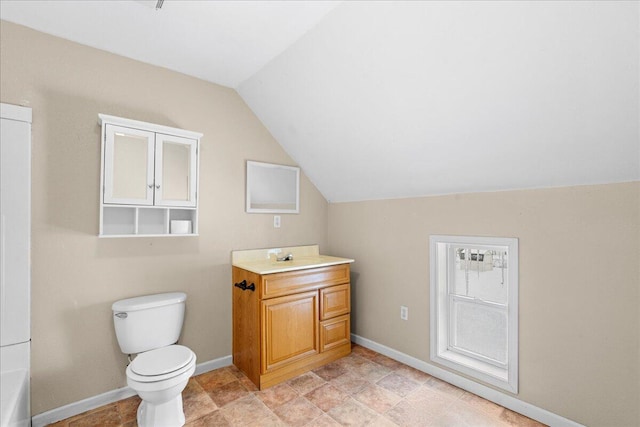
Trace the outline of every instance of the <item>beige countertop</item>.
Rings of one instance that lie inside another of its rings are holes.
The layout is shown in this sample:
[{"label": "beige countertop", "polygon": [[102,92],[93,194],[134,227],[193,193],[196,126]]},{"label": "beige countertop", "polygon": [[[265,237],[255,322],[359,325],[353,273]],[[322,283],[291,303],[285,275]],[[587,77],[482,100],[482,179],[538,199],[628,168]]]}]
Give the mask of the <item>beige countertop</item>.
[{"label": "beige countertop", "polygon": [[[355,262],[351,259],[324,255],[319,255],[319,249],[317,245],[306,246],[240,251],[232,251],[232,265],[258,274],[270,274],[311,268],[315,268]],[[294,256],[292,261],[276,261],[276,257],[282,257],[290,253]]]}]

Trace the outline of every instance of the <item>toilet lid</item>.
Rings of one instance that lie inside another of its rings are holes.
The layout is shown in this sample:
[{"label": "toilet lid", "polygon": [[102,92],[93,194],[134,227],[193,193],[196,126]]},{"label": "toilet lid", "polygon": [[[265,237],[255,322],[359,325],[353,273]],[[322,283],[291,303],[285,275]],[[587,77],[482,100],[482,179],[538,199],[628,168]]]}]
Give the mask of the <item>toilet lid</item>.
[{"label": "toilet lid", "polygon": [[157,376],[162,375],[179,370],[191,362],[195,354],[187,347],[179,345],[172,345],[170,346],[161,348],[139,354],[133,361],[130,366],[133,373],[143,376]]}]

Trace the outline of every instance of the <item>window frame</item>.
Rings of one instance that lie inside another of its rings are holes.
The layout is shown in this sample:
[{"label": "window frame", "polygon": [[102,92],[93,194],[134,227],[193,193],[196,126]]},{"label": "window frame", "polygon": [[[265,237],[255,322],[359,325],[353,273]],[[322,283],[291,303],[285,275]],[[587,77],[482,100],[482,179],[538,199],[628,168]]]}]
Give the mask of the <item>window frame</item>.
[{"label": "window frame", "polygon": [[[434,362],[474,378],[515,394],[518,393],[518,238],[430,235],[430,359]],[[466,350],[452,349],[452,300],[456,299],[497,308],[503,304],[453,294],[449,292],[449,279],[451,268],[455,268],[455,259],[452,255],[453,245],[479,247],[500,247],[508,251],[507,283],[508,283],[506,308],[507,324],[507,365],[503,367],[488,360],[481,359],[487,356],[469,354]]]}]

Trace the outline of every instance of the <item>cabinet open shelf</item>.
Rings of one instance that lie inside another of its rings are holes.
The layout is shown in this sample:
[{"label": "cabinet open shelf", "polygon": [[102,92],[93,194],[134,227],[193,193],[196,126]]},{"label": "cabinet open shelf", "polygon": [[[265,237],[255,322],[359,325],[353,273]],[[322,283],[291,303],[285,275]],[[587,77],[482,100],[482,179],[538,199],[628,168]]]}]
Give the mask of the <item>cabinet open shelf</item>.
[{"label": "cabinet open shelf", "polygon": [[[174,208],[139,206],[111,206],[103,205],[100,237],[121,237],[166,236],[176,237],[181,236],[197,236],[197,210],[193,208]],[[176,233],[177,229],[175,222],[172,230],[172,221],[189,221],[190,225],[185,232]]]}]

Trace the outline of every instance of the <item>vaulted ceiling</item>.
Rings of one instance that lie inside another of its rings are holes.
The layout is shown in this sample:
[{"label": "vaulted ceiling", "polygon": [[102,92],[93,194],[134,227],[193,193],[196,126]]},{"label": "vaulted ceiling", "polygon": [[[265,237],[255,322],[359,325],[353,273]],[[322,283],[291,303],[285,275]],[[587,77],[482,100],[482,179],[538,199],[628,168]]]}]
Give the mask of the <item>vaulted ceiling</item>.
[{"label": "vaulted ceiling", "polygon": [[631,181],[640,179],[640,3],[623,1],[581,2],[448,2],[188,1],[166,0],[161,10],[155,10],[156,1],[0,1],[0,17],[54,35],[235,88],[267,128],[330,202],[405,197],[439,194]]}]

